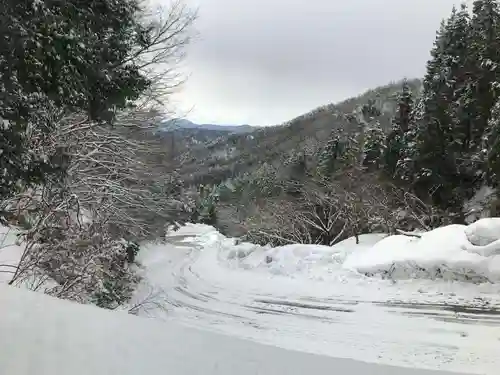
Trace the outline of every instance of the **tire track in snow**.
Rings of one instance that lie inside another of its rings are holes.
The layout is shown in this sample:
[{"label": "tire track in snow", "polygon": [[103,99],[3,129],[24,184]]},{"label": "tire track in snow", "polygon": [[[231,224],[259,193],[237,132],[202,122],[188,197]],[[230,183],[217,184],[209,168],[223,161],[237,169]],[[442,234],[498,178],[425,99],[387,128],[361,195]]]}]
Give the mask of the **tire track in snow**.
[{"label": "tire track in snow", "polygon": [[[321,288],[310,287],[307,294],[295,290],[301,283],[285,276],[265,274],[230,266],[226,261],[224,251],[231,243],[220,239],[205,246],[184,236],[171,239],[172,243],[163,246],[163,259],[157,258],[157,250],[151,251],[152,257],[143,259],[147,271],[145,276],[149,283],[164,293],[170,317],[186,324],[287,348],[315,353],[404,366],[411,366],[483,373],[500,366],[498,355],[500,351],[500,313],[494,309],[487,310],[478,308],[480,301],[467,307],[443,303],[445,297],[427,296],[428,302],[416,303],[400,300],[399,286],[384,283],[388,293],[380,293],[381,285],[367,279],[366,285],[356,286],[323,283],[310,284]],[[415,300],[415,295],[409,295],[409,300]]]}]

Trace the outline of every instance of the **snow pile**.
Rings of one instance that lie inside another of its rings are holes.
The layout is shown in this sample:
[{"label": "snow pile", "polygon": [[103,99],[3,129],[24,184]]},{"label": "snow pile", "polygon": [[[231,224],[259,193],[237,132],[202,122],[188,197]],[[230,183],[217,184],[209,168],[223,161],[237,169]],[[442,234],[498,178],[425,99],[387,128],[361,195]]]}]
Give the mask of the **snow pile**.
[{"label": "snow pile", "polygon": [[[426,233],[422,233],[420,238],[401,235],[392,236],[385,239],[365,251],[357,252],[347,258],[342,266],[370,276],[379,275],[393,279],[419,278],[455,280],[478,282],[500,282],[500,257],[496,256],[494,250],[500,247],[496,241],[500,236],[500,219],[483,219],[469,226],[459,225],[451,225],[435,229]],[[481,246],[474,246],[475,242]]]},{"label": "snow pile", "polygon": [[178,243],[183,241],[197,244],[206,251],[217,248],[217,259],[229,268],[238,269],[255,270],[277,276],[287,276],[295,278],[301,275],[309,279],[324,280],[336,280],[347,277],[356,278],[363,276],[379,276],[392,280],[413,278],[454,280],[477,283],[490,282],[500,282],[500,256],[495,254],[500,254],[500,219],[491,218],[480,220],[468,226],[455,224],[443,227],[415,236],[374,234],[362,235],[358,245],[353,237],[331,247],[327,246],[295,244],[272,248],[268,246],[260,246],[248,243],[239,243],[234,239],[226,238],[211,227],[204,225],[187,225],[169,234],[171,240],[177,238]]},{"label": "snow pile", "polygon": [[500,218],[490,218],[478,220],[474,223],[469,225],[465,228],[465,232],[468,240],[472,245],[479,246],[483,246],[488,245],[500,238]]},{"label": "snow pile", "polygon": [[319,245],[294,244],[272,248],[243,243],[235,246],[231,249],[223,250],[226,258],[244,269],[260,269],[269,272],[274,275],[281,275],[294,277],[300,274],[306,275],[309,279],[318,279],[322,280],[327,279],[331,276],[335,277],[340,274],[344,273],[342,269],[342,264],[349,255],[355,252],[368,249],[387,235],[384,234],[369,234],[360,236],[358,245],[354,237],[343,241],[332,247]]}]

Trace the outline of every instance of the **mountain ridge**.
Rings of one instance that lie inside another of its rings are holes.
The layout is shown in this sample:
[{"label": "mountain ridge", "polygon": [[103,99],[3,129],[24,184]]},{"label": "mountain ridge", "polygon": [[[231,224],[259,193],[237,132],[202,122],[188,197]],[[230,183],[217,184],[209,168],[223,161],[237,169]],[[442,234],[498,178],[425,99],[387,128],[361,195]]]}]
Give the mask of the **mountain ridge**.
[{"label": "mountain ridge", "polygon": [[259,128],[259,127],[246,124],[236,125],[230,125],[206,124],[198,124],[191,121],[187,119],[177,118],[172,119],[166,119],[162,121],[159,127],[161,131],[169,131],[181,129],[198,129],[212,131],[224,132],[241,134],[244,133],[249,133]]}]

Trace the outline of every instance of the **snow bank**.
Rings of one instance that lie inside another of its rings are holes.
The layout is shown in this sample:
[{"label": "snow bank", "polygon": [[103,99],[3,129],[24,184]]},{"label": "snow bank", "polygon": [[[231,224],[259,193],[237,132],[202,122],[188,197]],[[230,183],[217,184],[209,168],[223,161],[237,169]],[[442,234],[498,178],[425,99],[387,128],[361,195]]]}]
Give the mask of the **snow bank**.
[{"label": "snow bank", "polygon": [[500,218],[488,218],[479,220],[469,225],[465,229],[465,231],[467,238],[472,245],[479,246],[483,246],[488,245],[497,240],[500,239]]},{"label": "snow bank", "polygon": [[237,245],[221,247],[221,256],[238,267],[246,269],[259,269],[275,275],[281,275],[295,277],[301,274],[313,279],[325,280],[342,272],[342,264],[350,254],[369,248],[388,235],[382,234],[367,234],[359,237],[359,245],[354,237],[343,241],[332,247],[319,245],[293,244],[273,248],[269,246],[262,246],[246,243],[241,243]]},{"label": "snow bank", "polygon": [[227,251],[227,260],[236,260],[240,267],[247,269],[267,269],[271,274],[294,276],[298,274],[307,274],[309,278],[325,279],[326,275],[334,273],[345,275],[347,271],[355,272],[366,276],[380,276],[391,279],[411,279],[416,278],[454,280],[478,283],[485,282],[500,282],[500,254],[500,226],[500,218],[490,218],[481,220],[469,225],[451,225],[435,229],[426,233],[421,233],[419,237],[400,235],[369,234],[360,236],[360,243],[356,244],[355,238],[350,238],[331,247],[314,245],[290,245],[273,248],[267,248],[249,244],[240,244]]},{"label": "snow bank", "polygon": [[500,254],[500,234],[500,218],[489,218],[480,220],[470,225],[450,225],[420,234],[420,237],[401,235],[370,234],[360,236],[359,245],[354,238],[350,238],[331,247],[327,246],[294,244],[274,248],[246,243],[237,243],[234,239],[226,238],[212,227],[204,225],[187,225],[169,234],[170,238],[197,244],[204,248],[217,247],[219,261],[226,262],[230,267],[257,270],[275,275],[294,277],[302,275],[312,279],[326,280],[331,276],[336,277],[356,274],[360,276],[380,276],[394,280],[416,278],[454,280],[478,283],[487,282],[500,282]]},{"label": "snow bank", "polygon": [[[500,282],[500,257],[494,255],[493,249],[500,247],[496,241],[500,235],[500,220],[491,218],[481,220],[468,226],[460,225],[451,225],[435,229],[426,233],[422,233],[420,238],[400,235],[388,237],[367,250],[355,253],[346,259],[343,266],[370,276],[378,274],[392,279],[421,278],[435,279],[440,278],[452,280],[479,282]],[[472,243],[485,244],[485,246],[474,246]]]}]

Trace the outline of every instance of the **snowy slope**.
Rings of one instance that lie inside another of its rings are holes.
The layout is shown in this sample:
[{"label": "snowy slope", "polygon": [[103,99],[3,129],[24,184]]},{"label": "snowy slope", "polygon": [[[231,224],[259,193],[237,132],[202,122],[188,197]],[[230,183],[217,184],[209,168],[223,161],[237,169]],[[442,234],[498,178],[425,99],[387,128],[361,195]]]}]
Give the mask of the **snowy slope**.
[{"label": "snowy slope", "polygon": [[[486,282],[478,284],[451,277],[436,278],[421,273],[416,280],[411,278],[413,265],[418,269],[420,261],[432,267],[439,262],[446,262],[450,268],[464,266],[457,254],[470,258],[467,264],[478,272],[484,271],[494,258],[482,257],[461,248],[467,238],[463,228],[449,228],[434,233],[430,232],[420,239],[372,234],[361,237],[361,244],[357,246],[352,238],[332,247],[299,245],[271,248],[245,243],[236,244],[234,239],[226,238],[211,227],[200,225],[188,225],[168,235],[166,243],[149,244],[138,254],[143,266],[144,281],[131,303],[149,302],[137,310],[138,314],[164,320],[174,320],[192,326],[280,347],[334,357],[348,358],[392,365],[483,374],[496,374],[500,364],[500,284]],[[395,266],[401,270],[397,278],[382,279],[383,270]],[[368,278],[363,271],[378,271]],[[492,267],[490,276],[497,274]],[[409,245],[414,253],[406,250]]]},{"label": "snowy slope", "polygon": [[12,375],[134,375],[163,374],[186,375],[220,375],[249,374],[290,375],[311,373],[315,374],[384,375],[447,375],[441,372],[415,370],[369,364],[349,360],[337,359],[279,349],[220,335],[196,330],[174,324],[162,323],[135,317],[123,313],[101,310],[94,307],[74,304],[32,292],[1,286],[0,295],[0,373]]}]

